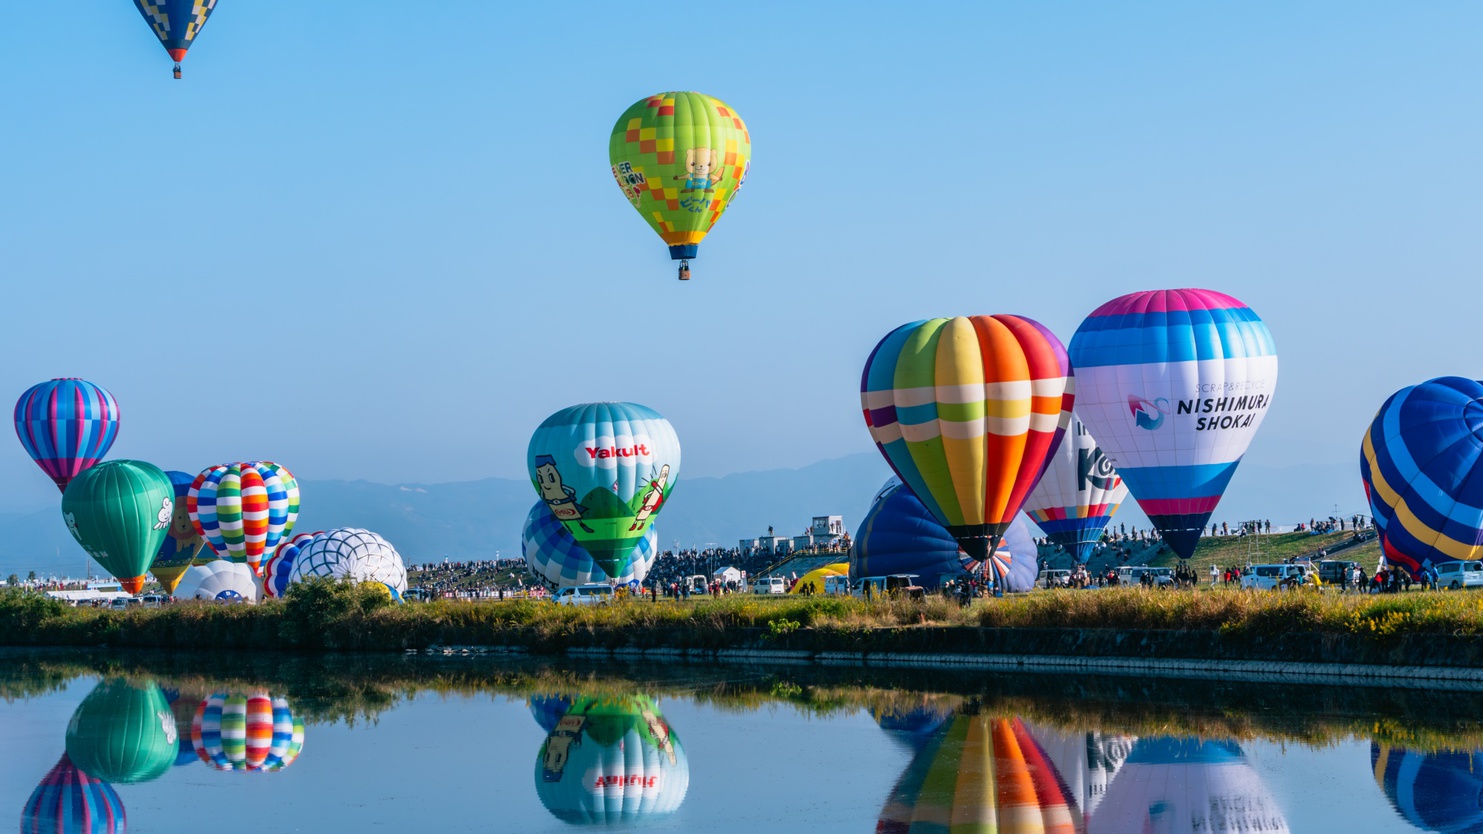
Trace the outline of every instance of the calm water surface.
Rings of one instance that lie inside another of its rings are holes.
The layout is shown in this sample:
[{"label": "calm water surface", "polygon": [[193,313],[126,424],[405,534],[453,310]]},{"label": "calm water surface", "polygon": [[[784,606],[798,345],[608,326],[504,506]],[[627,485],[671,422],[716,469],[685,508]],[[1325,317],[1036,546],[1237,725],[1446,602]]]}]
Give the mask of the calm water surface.
[{"label": "calm water surface", "polygon": [[293,659],[62,655],[0,655],[0,801],[25,832],[562,831],[605,826],[658,831],[941,832],[1346,832],[1483,831],[1483,772],[1474,694],[1358,688],[1251,686],[1058,677],[932,675],[786,667],[611,667],[505,663],[480,659]]}]

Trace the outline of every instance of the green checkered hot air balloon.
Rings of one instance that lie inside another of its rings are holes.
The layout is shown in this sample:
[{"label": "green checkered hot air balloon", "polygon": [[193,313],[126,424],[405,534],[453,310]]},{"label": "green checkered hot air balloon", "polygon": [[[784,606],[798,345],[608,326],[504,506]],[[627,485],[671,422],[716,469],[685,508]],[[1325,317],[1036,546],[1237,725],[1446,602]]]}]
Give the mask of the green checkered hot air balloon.
[{"label": "green checkered hot air balloon", "polygon": [[727,104],[715,98],[695,92],[667,92],[650,96],[629,107],[617,121],[610,139],[610,161],[614,178],[630,203],[669,246],[671,258],[680,261],[679,279],[689,280],[688,258],[696,257],[698,246],[740,190],[750,166],[750,137],[744,122]]},{"label": "green checkered hot air balloon", "polygon": [[174,511],[174,490],[170,478],[159,468],[145,461],[115,460],[98,464],[84,471],[68,484],[62,499],[63,517],[68,529],[81,546],[130,593],[137,594],[146,582],[146,574],[168,534]]}]

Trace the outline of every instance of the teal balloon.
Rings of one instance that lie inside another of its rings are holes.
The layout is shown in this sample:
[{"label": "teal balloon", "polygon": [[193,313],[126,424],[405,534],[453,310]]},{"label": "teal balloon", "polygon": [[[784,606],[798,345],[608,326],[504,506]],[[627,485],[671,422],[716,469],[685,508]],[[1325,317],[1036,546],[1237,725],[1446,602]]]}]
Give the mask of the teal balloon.
[{"label": "teal balloon", "polygon": [[78,768],[97,779],[113,784],[134,784],[157,779],[170,769],[176,759],[179,734],[174,715],[163,691],[154,683],[132,684],[120,678],[101,682],[80,704],[70,720],[66,734],[66,753]]}]

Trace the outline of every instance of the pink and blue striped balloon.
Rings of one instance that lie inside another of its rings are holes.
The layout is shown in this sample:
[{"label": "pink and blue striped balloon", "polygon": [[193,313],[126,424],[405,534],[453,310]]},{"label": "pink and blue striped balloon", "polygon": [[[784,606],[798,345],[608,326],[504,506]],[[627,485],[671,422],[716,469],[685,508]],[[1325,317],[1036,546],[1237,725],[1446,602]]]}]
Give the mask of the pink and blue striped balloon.
[{"label": "pink and blue striped balloon", "polygon": [[40,383],[29,388],[18,400],[13,414],[18,437],[29,455],[63,492],[74,477],[103,459],[115,440],[119,429],[119,407],[113,396],[104,388],[82,379],[62,378]]}]

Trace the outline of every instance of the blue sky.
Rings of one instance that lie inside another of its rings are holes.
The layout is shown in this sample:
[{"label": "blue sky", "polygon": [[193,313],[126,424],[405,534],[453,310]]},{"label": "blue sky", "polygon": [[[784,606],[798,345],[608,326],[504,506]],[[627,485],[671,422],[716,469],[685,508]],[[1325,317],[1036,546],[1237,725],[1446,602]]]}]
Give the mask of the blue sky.
[{"label": "blue sky", "polygon": [[[86,0],[64,12],[46,3],[15,4],[0,35],[0,283],[4,288],[0,393],[57,375],[87,376],[113,390],[125,413],[115,453],[191,470],[225,459],[275,458],[303,477],[432,482],[521,474],[528,435],[548,413],[578,401],[630,398],[666,413],[682,436],[689,476],[799,465],[873,448],[858,413],[858,371],[874,341],[898,323],[933,315],[1015,312],[1041,319],[1065,339],[1097,304],[1130,290],[1204,285],[1239,296],[1268,321],[1282,356],[1281,384],[1249,458],[1267,463],[1347,463],[1379,402],[1400,386],[1441,374],[1479,375],[1476,315],[1483,125],[1478,90],[1483,5],[1322,3],[962,4],[698,4],[666,23],[632,4],[453,4],[330,0],[284,5],[224,0],[174,82],[168,58],[126,0]],[[676,283],[665,250],[611,183],[605,149],[612,123],[631,101],[667,89],[697,89],[725,99],[749,122],[755,155],[748,187],[704,245],[690,285]],[[0,443],[0,506],[45,505],[56,493],[16,443]]]}]

